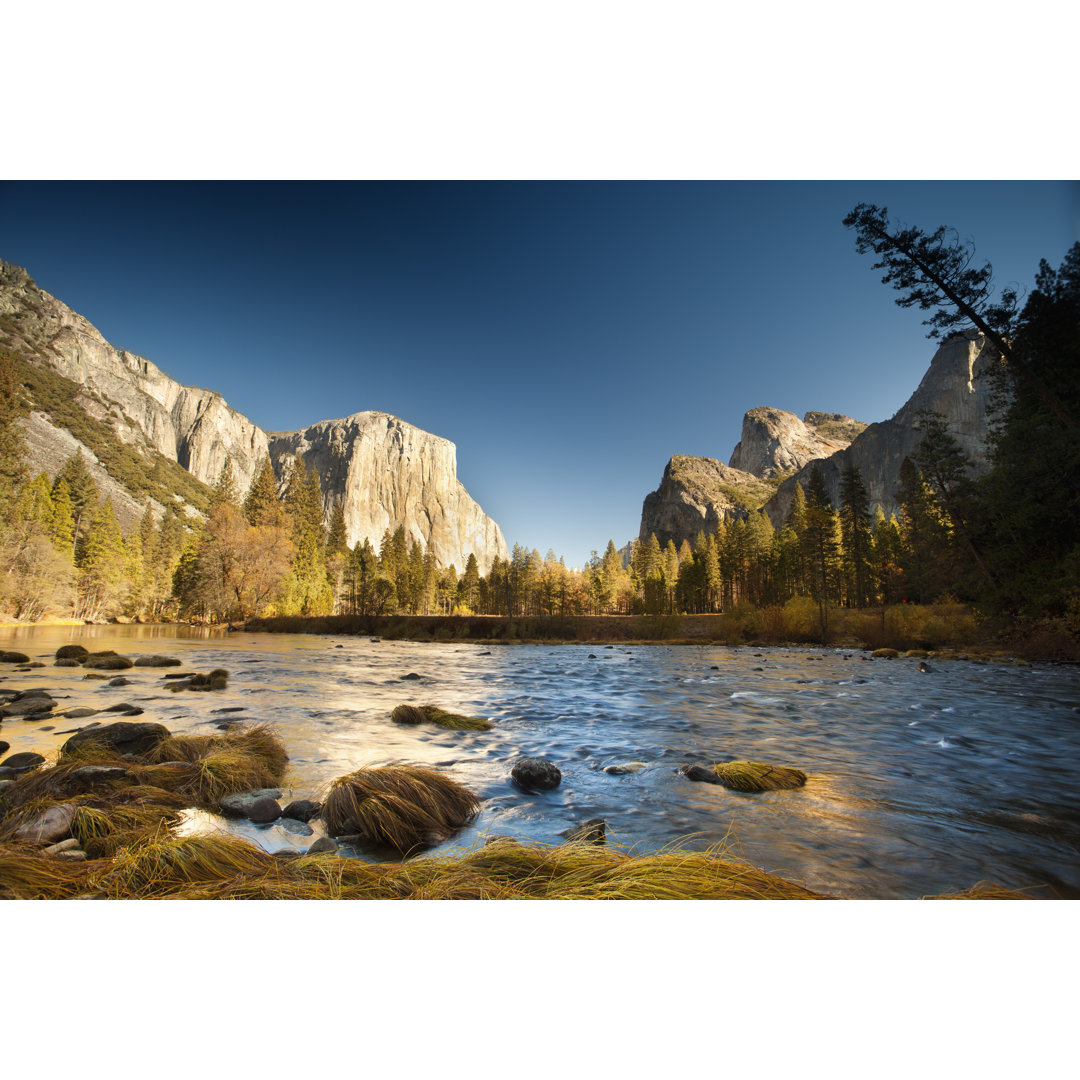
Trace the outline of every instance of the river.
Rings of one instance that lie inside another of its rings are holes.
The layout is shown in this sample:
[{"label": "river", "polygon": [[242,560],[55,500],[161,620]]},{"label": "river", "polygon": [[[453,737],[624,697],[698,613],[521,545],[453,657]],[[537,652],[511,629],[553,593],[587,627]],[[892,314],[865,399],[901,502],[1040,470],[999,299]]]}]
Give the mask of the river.
[{"label": "river", "polygon": [[[564,831],[589,818],[604,818],[610,840],[647,852],[681,840],[696,848],[725,840],[747,860],[823,893],[852,898],[912,898],[967,888],[985,878],[1014,888],[1048,884],[1043,896],[1080,897],[1080,668],[931,659],[926,673],[912,660],[875,660],[854,650],[701,646],[501,645],[377,641],[370,638],[211,632],[173,626],[0,628],[0,649],[23,651],[46,666],[22,672],[0,664],[0,688],[50,687],[64,708],[131,702],[175,732],[213,732],[223,718],[271,721],[291,754],[284,798],[317,797],[330,781],[360,766],[398,760],[437,767],[484,799],[478,820],[437,851],[467,850],[493,832],[559,843]],[[163,652],[183,660],[183,670],[229,669],[229,688],[211,693],[166,693],[160,669],[130,668],[126,688],[83,680],[83,669],[51,667],[56,649],[67,642],[129,654]],[[739,758],[798,767],[810,775],[802,789],[749,795],[687,780],[677,766]],[[403,702],[437,704],[448,710],[491,719],[494,729],[481,733],[394,725],[388,713]],[[8,720],[0,728],[11,749],[54,754],[70,730],[90,720]],[[555,791],[526,795],[508,779],[513,762],[526,755],[555,761],[564,779]],[[306,847],[313,839],[270,826],[228,825],[269,850]],[[603,768],[632,761],[646,763],[638,773],[613,777]],[[207,827],[205,814],[190,827]]]}]

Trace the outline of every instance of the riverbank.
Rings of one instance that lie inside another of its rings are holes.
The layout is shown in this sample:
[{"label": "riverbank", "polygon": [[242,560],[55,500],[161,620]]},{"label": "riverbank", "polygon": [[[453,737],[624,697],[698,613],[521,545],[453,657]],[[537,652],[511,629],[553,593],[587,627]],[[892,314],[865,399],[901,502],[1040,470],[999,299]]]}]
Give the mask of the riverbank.
[{"label": "riverbank", "polygon": [[249,632],[331,635],[364,635],[418,642],[458,642],[542,644],[675,644],[746,646],[826,645],[853,649],[977,655],[981,657],[1080,662],[1080,641],[1065,632],[1031,631],[992,635],[967,605],[901,605],[874,610],[831,609],[823,643],[817,605],[789,604],[783,608],[741,609],[722,614],[649,616],[643,615],[519,617],[458,615],[420,616],[332,616],[252,618],[242,625]]}]

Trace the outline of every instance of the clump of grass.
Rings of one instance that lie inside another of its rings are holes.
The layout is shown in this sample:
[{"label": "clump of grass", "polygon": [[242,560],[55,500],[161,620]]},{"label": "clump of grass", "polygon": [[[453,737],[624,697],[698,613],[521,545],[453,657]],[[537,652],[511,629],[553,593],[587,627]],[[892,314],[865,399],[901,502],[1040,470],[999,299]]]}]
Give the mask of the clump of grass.
[{"label": "clump of grass", "polygon": [[180,821],[179,808],[156,800],[152,802],[131,802],[106,809],[87,805],[81,806],[76,813],[71,832],[79,841],[79,845],[91,859],[111,858],[124,848],[141,840],[147,833],[174,826]]},{"label": "clump of grass", "polygon": [[[288,759],[284,745],[269,723],[262,723],[214,735],[173,735],[159,743],[149,755],[151,765],[139,774],[155,782],[176,784],[176,790],[190,796],[197,805],[212,808],[226,795],[274,785],[284,774]],[[192,767],[184,771],[176,762],[186,762]]]},{"label": "clump of grass", "polygon": [[1031,894],[1034,888],[1045,888],[1045,886],[1033,887],[1033,889],[1014,890],[990,881],[980,881],[967,890],[956,892],[925,897],[922,899],[939,900],[1025,900],[1036,899]]},{"label": "clump of grass", "polygon": [[162,828],[117,852],[107,873],[100,878],[100,885],[109,897],[115,899],[134,897],[145,898],[180,896],[192,885],[215,885],[219,890],[240,887],[245,880],[270,878],[276,881],[283,864],[273,856],[248,842],[222,833],[178,838]]},{"label": "clump of grass", "polygon": [[69,860],[46,856],[36,849],[23,845],[0,844],[0,899],[30,900],[35,899],[70,899],[90,890],[92,877],[102,864]]},{"label": "clump of grass", "polygon": [[333,782],[324,800],[321,815],[331,836],[358,834],[371,844],[393,848],[403,854],[439,843],[475,818],[480,808],[480,799],[469,790],[431,769],[402,765],[388,765],[362,768]]},{"label": "clump of grass", "polygon": [[759,792],[771,790],[788,789],[804,786],[808,776],[800,770],[793,768],[748,761],[733,761],[726,763],[715,764],[713,768],[721,784],[729,789],[744,792]]},{"label": "clump of grass", "polygon": [[427,721],[446,729],[457,730],[491,730],[493,725],[486,719],[452,713],[432,704],[417,706],[403,704],[395,707],[391,714],[391,718],[395,723],[413,725]]}]

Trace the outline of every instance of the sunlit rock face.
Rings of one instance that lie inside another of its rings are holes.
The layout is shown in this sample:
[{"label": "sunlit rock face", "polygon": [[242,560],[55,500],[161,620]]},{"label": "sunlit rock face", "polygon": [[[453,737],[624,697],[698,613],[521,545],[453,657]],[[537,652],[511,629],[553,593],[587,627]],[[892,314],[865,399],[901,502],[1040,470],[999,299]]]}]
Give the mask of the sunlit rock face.
[{"label": "sunlit rock face", "polygon": [[456,445],[385,413],[363,411],[341,419],[324,421],[298,432],[271,434],[270,451],[276,474],[283,480],[293,468],[297,455],[318,472],[327,520],[336,501],[342,502],[349,545],[368,538],[377,551],[384,532],[404,524],[406,535],[432,549],[442,566],[453,564],[460,574],[470,553],[475,554],[481,573],[486,574],[494,557],[508,558],[507,544],[497,524],[487,516],[456,477]]},{"label": "sunlit rock face", "polygon": [[747,472],[740,471],[711,458],[675,455],[669,461],[658,489],[645,497],[638,539],[645,541],[654,533],[662,547],[671,539],[678,548],[685,539],[693,544],[699,532],[713,533],[720,522],[743,517],[752,509],[761,505],[774,489],[771,485]]},{"label": "sunlit rock face", "polygon": [[149,360],[111,345],[89,321],[37,286],[22,269],[5,264],[0,265],[0,313],[16,316],[22,339],[30,346],[23,354],[80,385],[84,391],[78,403],[93,417],[108,422],[124,442],[137,446],[151,446],[188,469],[198,479],[211,485],[216,481],[227,456],[231,456],[239,489],[244,491],[267,450],[266,434],[212,391],[183,385],[173,380]]},{"label": "sunlit rock face", "polygon": [[[914,453],[922,437],[916,426],[919,412],[928,410],[941,414],[962,449],[972,460],[976,476],[988,471],[991,383],[983,374],[993,360],[981,334],[971,332],[954,338],[939,347],[917,390],[890,420],[869,425],[848,447],[816,463],[821,470],[835,507],[839,505],[839,487],[841,472],[851,463],[858,467],[868,491],[872,515],[879,507],[886,517],[898,510],[896,495],[903,458]],[[813,462],[782,483],[765,508],[772,522],[778,527],[788,518],[795,482],[808,486]]]},{"label": "sunlit rock face", "polygon": [[[32,362],[49,368],[80,385],[78,404],[89,414],[109,424],[123,441],[137,448],[153,447],[209,485],[216,483],[226,459],[231,459],[238,490],[243,494],[268,453],[282,482],[299,452],[319,473],[328,523],[335,502],[342,501],[350,545],[367,536],[377,549],[384,531],[404,524],[408,536],[433,549],[440,563],[463,571],[469,553],[475,553],[482,574],[487,572],[494,557],[507,558],[507,547],[499,526],[485,514],[457,478],[455,445],[384,413],[361,412],[340,420],[325,421],[298,432],[274,434],[272,438],[213,391],[179,384],[146,359],[111,345],[90,322],[38,287],[22,268],[0,261],[0,343],[16,350]],[[53,474],[79,444],[35,413],[27,429],[42,465]],[[137,503],[116,493],[113,504],[122,507],[126,525],[141,512]],[[95,478],[112,495],[102,469]],[[93,469],[97,467],[93,454],[83,450]]]},{"label": "sunlit rock face", "polygon": [[772,407],[760,407],[749,411],[744,415],[741,439],[733,451],[730,462],[732,468],[764,478],[797,471],[811,461],[827,457],[849,445],[851,441],[866,425],[842,415],[810,412],[801,420],[795,414]]}]

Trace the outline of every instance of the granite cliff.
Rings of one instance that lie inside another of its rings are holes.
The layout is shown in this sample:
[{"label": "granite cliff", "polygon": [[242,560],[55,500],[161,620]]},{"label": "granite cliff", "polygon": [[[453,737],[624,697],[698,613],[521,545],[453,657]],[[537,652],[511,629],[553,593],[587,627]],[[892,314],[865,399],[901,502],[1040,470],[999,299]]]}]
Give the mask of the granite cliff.
[{"label": "granite cliff", "polygon": [[269,448],[277,475],[287,475],[301,454],[306,465],[318,471],[327,518],[335,502],[341,500],[349,545],[367,536],[377,550],[384,531],[404,524],[407,536],[433,548],[441,562],[463,571],[470,552],[475,553],[482,573],[489,571],[492,557],[508,558],[506,543],[496,523],[486,515],[457,478],[455,445],[384,412],[360,412],[341,419],[324,421],[297,432],[271,434]]},{"label": "granite cliff", "polygon": [[759,407],[751,410],[744,415],[741,439],[733,451],[729,464],[733,468],[764,479],[797,471],[811,461],[827,457],[846,447],[867,425],[842,415],[809,411],[801,421],[795,414],[773,407]]},{"label": "granite cliff", "polygon": [[811,468],[820,467],[834,503],[838,506],[840,473],[851,462],[860,470],[869,493],[872,513],[879,509],[887,516],[899,509],[895,497],[902,461],[916,449],[921,437],[915,423],[922,409],[940,413],[979,473],[988,469],[990,381],[978,377],[988,362],[982,336],[973,332],[956,336],[939,347],[915,393],[891,419],[868,426],[839,414],[809,412],[801,422],[793,413],[770,407],[755,408],[744,416],[741,440],[726,467],[713,458],[672,457],[659,488],[644,499],[639,537],[644,540],[654,531],[662,545],[671,538],[677,546],[685,539],[693,543],[698,531],[714,529],[719,521],[743,517],[762,506],[775,527],[781,527],[789,514],[795,483],[807,487]]},{"label": "granite cliff", "polygon": [[[950,432],[973,463],[975,475],[988,471],[991,384],[988,378],[979,378],[992,359],[982,336],[973,331],[952,338],[939,347],[916,391],[891,419],[870,425],[845,448],[818,462],[834,504],[839,505],[840,473],[851,463],[859,469],[867,487],[872,515],[879,509],[887,517],[899,509],[895,496],[902,461],[914,452],[922,437],[916,426],[919,413],[925,409],[943,415]],[[784,481],[764,507],[775,527],[783,524],[790,510],[795,482],[807,487],[812,462]]]},{"label": "granite cliff", "polygon": [[[343,502],[350,543],[367,536],[377,547],[384,529],[404,525],[408,534],[432,548],[441,563],[462,567],[471,550],[485,573],[494,557],[507,558],[508,550],[500,529],[469,496],[457,478],[455,445],[385,414],[363,413],[290,433],[276,433],[272,437],[211,390],[181,385],[145,358],[111,345],[89,321],[37,286],[25,269],[0,261],[0,346],[31,364],[66,379],[79,408],[141,454],[176,462],[204,484],[214,484],[226,460],[231,459],[239,491],[245,491],[263,458],[268,454],[281,481],[298,451],[319,471],[327,516],[336,500]],[[146,495],[134,496],[87,447],[34,400],[27,430],[32,469],[54,475],[59,463],[81,446],[99,484],[112,499],[122,525],[128,527],[146,503]],[[188,499],[184,507],[190,515],[198,512]],[[150,505],[160,513],[161,501]]]}]

